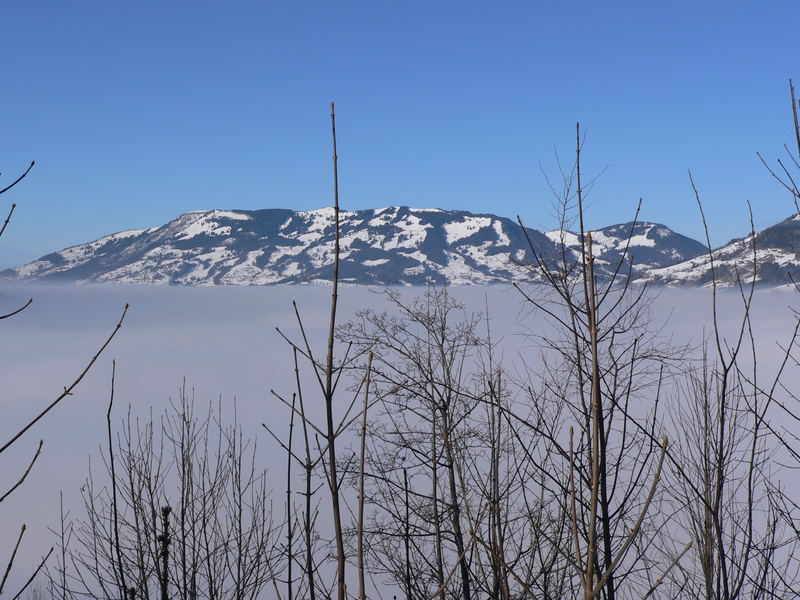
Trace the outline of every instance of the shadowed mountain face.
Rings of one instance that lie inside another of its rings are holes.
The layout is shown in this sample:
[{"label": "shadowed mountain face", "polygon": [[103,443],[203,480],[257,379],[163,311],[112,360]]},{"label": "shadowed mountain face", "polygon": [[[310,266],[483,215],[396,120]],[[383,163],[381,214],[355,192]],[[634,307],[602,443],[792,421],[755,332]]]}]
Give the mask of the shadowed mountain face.
[{"label": "shadowed mountain face", "polygon": [[[28,264],[2,273],[5,279],[88,282],[147,283],[190,285],[252,285],[329,282],[332,275],[335,232],[333,208],[299,212],[284,209],[199,211],[185,214],[160,227],[120,232],[89,243],[54,252]],[[494,215],[432,209],[391,207],[340,213],[341,247],[340,279],[345,283],[378,285],[457,284],[497,283],[535,279],[534,252],[549,261],[562,256],[560,240],[565,241],[567,258],[575,259],[579,256],[578,236],[569,232],[541,232],[521,227],[512,220]],[[637,223],[629,244],[637,276],[650,270],[686,260],[706,251],[701,244],[654,223]],[[593,233],[599,276],[618,260],[627,244],[632,223],[608,227]]]}]

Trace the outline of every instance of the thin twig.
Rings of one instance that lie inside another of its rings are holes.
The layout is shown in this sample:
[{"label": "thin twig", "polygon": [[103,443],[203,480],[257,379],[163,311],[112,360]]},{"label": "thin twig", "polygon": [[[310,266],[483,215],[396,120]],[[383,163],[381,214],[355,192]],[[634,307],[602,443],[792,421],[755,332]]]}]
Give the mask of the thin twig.
[{"label": "thin twig", "polygon": [[40,440],[36,451],[32,459],[27,468],[19,480],[4,494],[0,498],[0,503],[4,500],[25,481],[35,463],[40,455],[43,444],[43,440]]},{"label": "thin twig", "polygon": [[[0,316],[0,320],[8,318],[20,313],[31,305],[33,301],[33,298],[30,298],[24,305],[17,309],[9,313]],[[0,232],[0,235],[2,235],[2,232]]]},{"label": "thin twig", "polygon": [[72,383],[50,404],[0,448],[0,453],[5,451],[43,417],[66,397],[71,395],[73,389],[79,384],[89,371],[99,357],[115,336],[121,327],[129,307],[126,303],[121,316],[112,332],[97,352],[88,363],[84,369]]},{"label": "thin twig", "polygon": [[4,588],[13,565],[13,562],[26,530],[26,526],[24,523],[21,527],[19,535],[15,545],[8,563],[7,564],[2,581],[0,583],[0,593],[1,595]]},{"label": "thin twig", "polygon": [[[30,165],[27,168],[16,180],[9,185],[4,188],[0,190],[0,194],[4,193],[12,188],[16,185],[23,179],[26,177],[35,164],[35,161],[31,161]],[[3,230],[6,229],[4,225]],[[3,232],[0,230],[0,234]]]},{"label": "thin twig", "polygon": [[42,560],[26,582],[13,598],[12,600],[17,600],[22,594],[30,585],[41,570],[48,559],[52,553],[55,548],[51,547],[47,554]]}]

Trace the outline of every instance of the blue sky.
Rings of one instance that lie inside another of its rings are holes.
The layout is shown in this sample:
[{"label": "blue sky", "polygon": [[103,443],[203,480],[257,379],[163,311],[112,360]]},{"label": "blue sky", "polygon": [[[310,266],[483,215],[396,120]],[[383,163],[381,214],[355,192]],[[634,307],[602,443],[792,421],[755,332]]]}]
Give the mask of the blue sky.
[{"label": "blue sky", "polygon": [[119,230],[159,225],[185,211],[212,208],[315,208],[331,203],[329,101],[336,100],[343,208],[352,209],[401,204],[519,215],[533,227],[553,226],[552,199],[540,172],[539,161],[552,175],[554,147],[569,161],[576,120],[588,129],[584,166],[590,174],[608,168],[593,191],[589,222],[594,227],[630,220],[638,197],[644,197],[643,218],[664,223],[694,238],[703,235],[686,174],[691,167],[705,201],[715,244],[747,232],[746,199],[753,203],[757,228],[789,216],[793,204],[757,162],[756,150],[774,159],[793,138],[786,80],[800,77],[800,54],[795,43],[800,10],[797,2],[526,2],[190,2],[163,0],[159,2],[19,2],[0,5],[3,82],[0,164],[4,182],[34,158],[38,164],[26,180],[1,200],[19,204],[15,220],[0,244],[0,263],[8,265]]}]

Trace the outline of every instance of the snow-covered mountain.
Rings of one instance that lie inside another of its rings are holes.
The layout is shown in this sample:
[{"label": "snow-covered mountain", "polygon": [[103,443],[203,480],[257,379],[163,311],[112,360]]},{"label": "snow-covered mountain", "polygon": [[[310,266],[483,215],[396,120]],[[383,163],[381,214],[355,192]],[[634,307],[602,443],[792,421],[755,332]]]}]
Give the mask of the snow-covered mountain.
[{"label": "snow-covered mountain", "polygon": [[[633,263],[634,273],[640,277],[654,269],[665,267],[707,253],[706,247],[699,242],[675,232],[664,225],[646,222],[628,223],[613,225],[591,232],[593,253],[596,257],[595,263],[608,268],[614,268],[623,256],[627,246],[627,252]],[[580,236],[571,232],[553,231],[546,234],[552,241],[567,246],[576,260],[580,255]]]},{"label": "snow-covered mountain", "polygon": [[[756,267],[755,274],[757,283],[770,286],[790,284],[790,274],[796,281],[800,280],[800,216],[793,216],[773,226],[767,228],[755,234],[733,240],[714,251],[714,268],[718,282],[724,285],[735,284],[738,278],[747,283],[752,281],[755,248]],[[673,285],[706,285],[711,283],[712,277],[711,261],[706,253],[688,260],[662,268],[651,270],[644,279],[652,282]]]},{"label": "snow-covered mountain", "polygon": [[[4,279],[27,280],[176,284],[189,285],[256,285],[286,283],[327,283],[331,280],[334,248],[334,214],[331,208],[308,211],[295,211],[283,209],[198,211],[187,213],[160,227],[116,233],[92,242],[55,252],[23,266],[0,273]],[[579,236],[569,232],[541,232],[530,228],[523,231],[515,221],[494,215],[435,209],[392,207],[374,210],[341,211],[341,282],[357,284],[406,285],[427,283],[470,284],[530,280],[536,273],[528,266],[534,261],[531,245],[541,258],[557,260],[562,235],[575,256]],[[631,252],[640,272],[670,265],[705,252],[702,244],[673,232],[662,224],[638,223],[631,241]],[[624,247],[630,231],[631,223],[608,227],[593,233],[599,274],[603,274],[604,265],[613,265]]]}]

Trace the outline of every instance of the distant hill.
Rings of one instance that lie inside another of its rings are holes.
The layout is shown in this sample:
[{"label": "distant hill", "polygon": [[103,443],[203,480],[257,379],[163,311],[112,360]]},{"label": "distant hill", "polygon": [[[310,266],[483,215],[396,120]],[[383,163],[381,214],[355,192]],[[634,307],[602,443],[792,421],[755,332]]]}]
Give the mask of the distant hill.
[{"label": "distant hill", "polygon": [[[731,286],[740,277],[746,282],[752,281],[754,249],[757,260],[755,279],[758,284],[771,286],[791,284],[790,274],[800,283],[800,216],[793,216],[779,223],[747,237],[735,239],[714,251],[714,266],[718,283]],[[709,257],[704,253],[686,261],[650,271],[646,277],[649,282],[672,285],[706,285],[712,281],[712,271]]]},{"label": "distant hill", "polygon": [[[332,271],[334,236],[333,208],[296,212],[286,209],[197,211],[184,214],[160,227],[119,232],[85,244],[54,252],[16,269],[9,269],[1,273],[3,279],[53,281],[143,283],[191,285],[253,285],[330,282]],[[341,211],[341,280],[346,283],[383,285],[452,284],[479,284],[529,280],[537,276],[529,266],[534,260],[531,245],[539,255],[550,259],[560,256],[560,241],[563,236],[569,253],[579,256],[578,236],[570,232],[542,232],[532,229],[523,230],[516,222],[504,217],[460,211],[396,206],[373,210]],[[630,245],[637,278],[705,253],[705,246],[660,224],[637,222]],[[593,232],[599,277],[618,260],[626,244],[632,223],[609,226]]]}]

